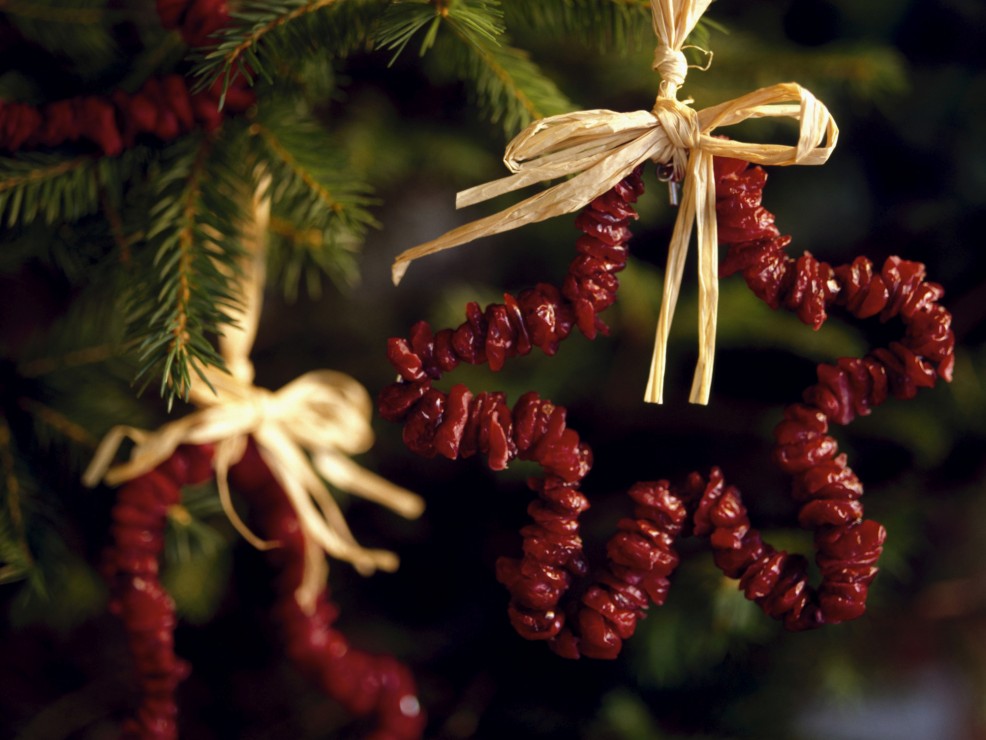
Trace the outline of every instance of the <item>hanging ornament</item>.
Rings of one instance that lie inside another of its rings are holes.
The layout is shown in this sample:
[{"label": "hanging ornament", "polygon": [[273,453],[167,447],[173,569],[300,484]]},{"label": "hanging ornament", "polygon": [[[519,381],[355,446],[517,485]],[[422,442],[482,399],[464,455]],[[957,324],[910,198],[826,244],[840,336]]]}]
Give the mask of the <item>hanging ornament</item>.
[{"label": "hanging ornament", "polygon": [[[249,357],[259,320],[264,282],[264,242],[269,216],[268,177],[253,204],[254,217],[243,234],[249,262],[243,268],[241,290],[244,300],[218,344],[229,372],[210,367],[203,369],[203,382],[191,385],[190,399],[199,409],[152,432],[119,425],[106,435],[84,475],[84,484],[123,485],[113,512],[113,541],[107,560],[114,607],[126,626],[141,683],[143,701],[130,728],[135,737],[176,737],[173,689],[186,670],[173,654],[174,605],[156,578],[167,511],[180,501],[180,487],[214,476],[224,509],[237,530],[256,547],[276,553],[285,570],[280,591],[282,618],[292,656],[306,666],[305,645],[315,649],[315,642],[298,643],[298,624],[329,631],[326,589],[327,555],[350,563],[362,574],[397,568],[396,554],[359,546],[323,479],[343,490],[386,506],[410,519],[423,511],[422,499],[357,465],[350,456],[366,451],[374,441],[370,425],[372,403],[364,387],[346,374],[323,370],[307,373],[276,392],[253,386],[254,369]],[[416,727],[422,722],[410,675],[392,659],[354,659],[330,665],[334,682],[363,681],[360,696],[346,694],[343,704],[364,713],[404,716],[404,727]],[[260,517],[270,540],[255,535],[239,517],[232,505],[229,478],[243,464],[251,471],[237,477],[245,493],[270,520]],[[111,464],[122,441],[128,438],[135,442],[128,462]],[[394,701],[368,698],[383,690]],[[345,645],[338,633],[330,631],[335,646]],[[395,737],[416,737],[406,732]]]},{"label": "hanging ornament", "polygon": [[[699,284],[699,357],[689,400],[695,403],[708,403],[712,377],[718,296],[716,211],[712,167],[713,157],[729,157],[756,164],[779,165],[813,165],[825,163],[837,144],[838,127],[825,106],[797,83],[781,83],[697,112],[676,96],[690,68],[682,50],[686,39],[712,0],[651,0],[654,29],[658,39],[653,66],[662,78],[653,110],[624,113],[598,109],[559,115],[536,121],[509,143],[503,160],[514,175],[458,193],[455,206],[465,207],[534,184],[569,175],[575,176],[496,214],[471,222],[399,255],[393,264],[393,280],[398,283],[413,260],[484,237],[579,210],[613,187],[648,159],[672,170],[674,180],[683,180],[682,199],[670,244],[665,283],[645,401],[662,403],[667,341],[692,231],[697,231]],[[790,117],[799,123],[798,145],[753,144],[712,136],[715,129],[765,117]]]},{"label": "hanging ornament", "polygon": [[[778,84],[697,113],[675,97],[688,69],[680,48],[709,1],[651,0],[659,46],[654,64],[663,80],[652,112],[583,111],[538,121],[510,143],[505,160],[515,175],[459,194],[456,205],[478,202],[526,185],[565,175],[575,176],[500,213],[466,225],[400,255],[394,265],[395,283],[414,259],[488,235],[584,208],[575,223],[583,233],[561,289],[544,283],[483,309],[470,302],[463,325],[434,332],[424,321],[413,325],[408,338],[390,339],[387,353],[400,378],[378,395],[381,416],[404,425],[404,442],[416,454],[451,458],[484,454],[491,469],[502,470],[515,458],[539,463],[543,475],[528,482],[537,497],[527,509],[534,522],[522,529],[522,557],[499,559],[496,578],[510,591],[509,619],[521,637],[544,641],[562,657],[614,658],[650,605],[663,605],[678,558],[674,544],[685,535],[708,538],[717,566],[771,617],[798,631],[861,617],[886,535],[882,525],[863,518],[862,485],[829,433],[829,423],[846,424],[893,396],[903,400],[951,375],[955,352],[950,313],[939,304],[943,288],[925,280],[924,266],[892,256],[878,271],[866,257],[835,268],[806,253],[796,260],[783,253],[792,239],[781,235],[761,200],[767,174],[754,164],[821,164],[834,148],[839,130],[823,105],[796,83]],[[580,487],[593,462],[591,448],[566,423],[566,409],[528,392],[511,409],[503,392],[471,393],[463,384],[441,392],[432,384],[463,361],[499,370],[507,360],[538,347],[551,356],[575,326],[590,339],[607,329],[597,314],[613,303],[626,259],[634,203],[643,190],[638,171],[648,158],[685,186],[670,249],[647,400],[661,402],[667,336],[693,226],[699,241],[700,355],[690,400],[706,404],[711,381],[718,274],[742,273],[752,291],[773,308],[786,308],[817,330],[835,306],[858,318],[902,319],[904,338],[861,357],[818,365],[818,382],[787,410],[775,433],[774,461],[792,480],[791,494],[800,504],[799,525],[813,531],[820,585],[809,586],[807,559],[772,548],[751,525],[739,491],[714,467],[706,477],[693,473],[681,487],[665,481],[638,483],[630,489],[634,517],[621,520],[606,547],[607,561],[576,602],[563,603],[565,592],[591,572],[581,544],[579,517],[590,505]],[[800,122],[798,146],[756,145],[712,137],[714,128],[764,116],[789,116]],[[720,266],[717,253],[720,240],[730,248]]]}]

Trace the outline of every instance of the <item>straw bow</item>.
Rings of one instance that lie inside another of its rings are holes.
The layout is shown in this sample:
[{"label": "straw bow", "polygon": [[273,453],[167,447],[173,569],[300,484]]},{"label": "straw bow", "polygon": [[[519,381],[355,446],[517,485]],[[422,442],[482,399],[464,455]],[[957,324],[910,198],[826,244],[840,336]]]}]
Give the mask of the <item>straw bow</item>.
[{"label": "straw bow", "polygon": [[[382,504],[411,519],[423,511],[423,502],[418,496],[358,466],[349,456],[368,450],[374,441],[371,427],[372,401],[363,386],[346,374],[325,370],[308,372],[275,392],[253,385],[254,369],[249,359],[259,319],[264,281],[263,240],[269,215],[269,202],[264,196],[254,201],[255,218],[243,234],[253,261],[244,268],[242,310],[235,323],[218,342],[229,373],[209,367],[202,371],[215,390],[194,382],[189,397],[199,409],[152,432],[124,425],[114,427],[103,439],[82,479],[90,487],[101,481],[113,486],[140,476],[169,458],[180,444],[215,444],[213,463],[222,506],[236,528],[254,545],[264,550],[278,544],[261,540],[246,527],[233,508],[227,478],[229,469],[243,457],[249,436],[253,436],[260,454],[297,511],[307,545],[305,574],[297,595],[300,604],[311,607],[324,584],[326,569],[324,553],[349,562],[364,575],[378,569],[395,570],[399,561],[393,552],[361,548],[349,530],[341,510],[321,478],[344,490]],[[111,465],[121,443],[128,438],[136,442],[128,462]]]},{"label": "straw bow", "polygon": [[[764,165],[812,165],[826,162],[838,140],[838,127],[826,107],[804,88],[795,83],[775,84],[698,112],[677,98],[677,90],[684,82],[689,67],[682,51],[684,41],[712,0],[651,0],[654,29],[659,41],[653,65],[662,78],[653,110],[624,113],[601,109],[558,115],[534,122],[509,143],[503,160],[513,175],[458,193],[456,207],[471,205],[526,186],[568,175],[574,176],[496,214],[458,227],[438,238],[401,253],[392,267],[394,283],[398,283],[412,260],[483,237],[576,211],[604,193],[646,160],[673,165],[676,177],[684,181],[682,200],[671,240],[651,368],[644,401],[662,403],[667,341],[692,230],[697,231],[699,287],[699,355],[690,396],[691,403],[708,403],[713,367],[718,296],[717,245],[713,157],[724,156]],[[800,124],[796,146],[748,143],[712,137],[715,129],[762,117],[790,117]]]}]

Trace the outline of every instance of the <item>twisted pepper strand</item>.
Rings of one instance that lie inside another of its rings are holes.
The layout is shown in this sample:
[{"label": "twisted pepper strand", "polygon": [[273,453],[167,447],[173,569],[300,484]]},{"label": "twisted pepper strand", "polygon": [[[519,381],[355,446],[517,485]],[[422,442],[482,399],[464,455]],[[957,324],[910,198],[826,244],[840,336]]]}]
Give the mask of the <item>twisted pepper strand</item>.
[{"label": "twisted pepper strand", "polygon": [[[834,438],[827,435],[829,421],[845,425],[891,396],[902,399],[912,398],[920,387],[933,387],[938,378],[950,381],[954,362],[954,339],[949,312],[937,302],[945,292],[939,285],[925,281],[924,265],[890,256],[878,274],[865,256],[834,269],[806,253],[796,260],[782,253],[791,240],[777,231],[772,215],[760,204],[766,173],[736,160],[717,161],[717,211],[722,214],[720,238],[733,243],[720,271],[723,276],[741,271],[751,291],[773,308],[783,306],[817,329],[825,321],[829,304],[841,306],[858,319],[878,316],[882,322],[899,315],[905,326],[905,338],[860,358],[841,358],[833,365],[822,363],[817,368],[818,383],[805,391],[802,403],[789,406],[775,432],[775,462],[793,477],[792,497],[802,503],[798,523],[815,531],[816,559],[823,577],[817,595],[804,587],[804,563],[769,551],[749,525],[739,501],[726,506],[715,532],[728,546],[716,548],[716,561],[728,576],[741,578],[741,586],[773,617],[783,619],[792,630],[854,619],[864,614],[867,590],[874,577],[886,531],[877,523],[863,519],[862,484],[848,465]],[[772,594],[781,594],[790,582],[789,593],[800,590],[812,597],[808,609],[763,594],[768,585]]]},{"label": "twisted pepper strand", "polygon": [[[226,114],[243,112],[252,104],[254,97],[242,78],[237,76],[229,86],[223,111],[219,110],[222,80],[203,90],[192,92],[185,77],[177,74],[149,78],[133,95],[118,89],[107,95],[83,95],[38,105],[0,100],[0,151],[14,152],[45,147],[55,147],[74,142],[93,144],[106,156],[114,156],[134,145],[139,136],[148,135],[163,141],[170,141],[197,128],[209,131],[217,129]],[[225,0],[157,0],[156,5],[163,27],[177,30],[188,44],[199,47],[208,43],[209,36],[229,21]]]},{"label": "twisted pepper strand", "polygon": [[[819,383],[805,391],[804,403],[790,405],[776,431],[775,461],[793,477],[792,496],[803,503],[798,522],[813,530],[821,583],[817,590],[807,585],[805,557],[776,551],[752,528],[738,491],[714,468],[707,479],[693,473],[681,489],[664,481],[636,484],[629,492],[637,507],[607,544],[607,565],[568,615],[559,611],[559,603],[575,577],[587,573],[577,519],[589,504],[577,487],[591,465],[591,451],[565,423],[565,409],[526,393],[511,412],[502,393],[471,394],[464,386],[454,386],[446,396],[430,384],[462,360],[501,368],[505,358],[529,352],[532,335],[550,355],[568,332],[580,298],[579,259],[571,266],[561,301],[549,285],[536,288],[512,333],[501,329],[500,307],[467,306],[467,324],[435,335],[423,321],[412,328],[410,340],[391,339],[387,352],[402,379],[381,391],[379,407],[384,418],[404,422],[404,440],[412,451],[427,457],[439,454],[452,458],[484,452],[492,469],[502,469],[515,457],[537,461],[547,474],[529,484],[540,496],[528,507],[535,524],[522,528],[523,557],[497,561],[497,577],[512,595],[508,611],[512,625],[525,638],[546,640],[554,651],[566,657],[614,658],[650,603],[663,604],[677,559],[672,543],[689,528],[693,534],[709,538],[717,565],[768,615],[797,630],[858,618],[862,613],[885,537],[883,526],[863,519],[862,486],[828,432],[829,420],[845,424],[892,395],[907,399],[939,377],[950,380],[954,344],[948,312],[938,304],[942,287],[924,281],[923,265],[891,257],[877,275],[865,257],[835,269],[806,253],[796,260],[782,253],[791,240],[776,229],[773,215],[760,204],[766,173],[736,160],[716,161],[719,239],[732,245],[720,271],[725,275],[741,270],[753,292],[774,308],[784,306],[817,329],[825,321],[829,304],[841,305],[857,318],[901,316],[906,328],[904,339],[861,358],[846,358],[818,368]],[[618,257],[589,284],[604,288],[584,298],[582,306],[605,308],[615,300],[615,273],[625,265],[629,193],[641,193],[635,174],[602,199],[590,204],[576,222],[588,234],[579,241],[581,252],[598,253],[591,230],[601,211],[622,220],[607,244]],[[602,324],[584,308],[580,328]],[[544,317],[561,317],[562,331]],[[624,200],[624,207],[612,208],[615,195]]]},{"label": "twisted pepper strand", "polygon": [[[125,722],[121,736],[135,740],[173,740],[178,737],[175,687],[189,674],[189,666],[174,653],[175,604],[159,581],[159,561],[169,509],[180,503],[182,486],[199,483],[212,477],[212,447],[181,446],[166,463],[120,487],[112,512],[111,543],[104,556],[104,573],[111,590],[110,610],[122,620],[136,668],[140,702],[134,717]],[[378,721],[371,740],[413,740],[420,737],[426,720],[417,699],[414,678],[406,667],[391,656],[370,654],[351,648],[344,636],[332,627],[339,611],[323,591],[312,614],[304,612],[294,597],[304,572],[305,546],[298,519],[286,496],[252,445],[242,461],[230,470],[230,479],[252,504],[267,535],[282,545],[270,551],[270,557],[279,568],[276,584],[279,599],[273,610],[283,630],[288,655],[306,677],[355,716],[374,715]]]},{"label": "twisted pepper strand", "polygon": [[177,737],[177,707],[174,696],[177,684],[188,675],[189,666],[174,653],[175,604],[159,581],[159,558],[164,542],[164,533],[169,509],[181,502],[180,486],[197,483],[211,477],[211,449],[182,446],[166,463],[120,487],[111,515],[112,544],[105,551],[103,569],[110,588],[110,610],[122,620],[136,668],[140,702],[134,717],[125,721],[122,737],[146,740],[171,740]]},{"label": "twisted pepper strand", "polygon": [[590,204],[577,218],[576,224],[584,233],[575,246],[579,254],[571,264],[561,290],[543,282],[514,296],[505,293],[503,304],[490,304],[484,312],[472,301],[466,307],[467,320],[456,329],[444,329],[435,334],[425,321],[418,322],[411,329],[409,339],[393,338],[388,341],[388,356],[405,381],[412,383],[424,383],[454,369],[459,363],[488,364],[493,371],[501,370],[507,358],[528,354],[534,346],[552,356],[575,324],[591,340],[600,332],[608,334],[608,328],[596,315],[615,301],[618,282],[615,274],[625,267],[627,255],[626,243],[631,236],[627,223],[638,216],[631,205],[643,190],[639,169]]}]

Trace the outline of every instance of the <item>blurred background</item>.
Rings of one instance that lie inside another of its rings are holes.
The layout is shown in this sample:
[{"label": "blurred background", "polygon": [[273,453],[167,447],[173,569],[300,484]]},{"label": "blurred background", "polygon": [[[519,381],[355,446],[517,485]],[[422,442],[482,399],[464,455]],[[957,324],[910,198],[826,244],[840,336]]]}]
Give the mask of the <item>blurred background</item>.
[{"label": "blurred background", "polygon": [[[493,576],[497,556],[518,554],[532,468],[519,464],[495,475],[478,461],[420,460],[403,447],[399,428],[376,418],[377,445],[358,461],[426,498],[427,511],[410,523],[370,504],[342,498],[351,527],[363,544],[398,551],[401,570],[364,579],[343,563],[332,566],[330,588],[341,609],[339,627],[358,647],[397,655],[414,670],[433,738],[732,738],[973,740],[986,737],[986,445],[986,261],[980,247],[986,198],[986,72],[980,60],[986,37],[986,6],[977,0],[762,0],[713,2],[703,41],[716,55],[708,72],[691,71],[684,91],[700,109],[773,82],[799,81],[827,104],[842,129],[838,148],[826,166],[771,169],[764,200],[797,256],[804,249],[835,265],[864,254],[879,265],[889,254],[926,263],[930,279],[943,284],[957,339],[955,379],[906,402],[891,402],[835,434],[866,487],[865,511],[889,530],[885,554],[863,619],[809,633],[787,634],[722,577],[703,544],[686,541],[666,606],[652,610],[617,660],[567,662],[515,635],[506,618],[507,595]],[[398,289],[390,283],[390,262],[401,251],[504,204],[454,212],[454,192],[500,176],[509,122],[491,122],[472,89],[442,64],[440,45],[419,58],[417,36],[390,67],[392,51],[359,51],[333,61],[331,93],[318,110],[353,170],[374,188],[376,222],[358,252],[343,243],[329,261],[331,279],[272,280],[253,356],[259,385],[275,389],[310,369],[331,368],[354,375],[374,394],[393,379],[384,344],[422,318],[437,328],[459,325],[467,301],[492,302],[539,281],[561,281],[578,235],[569,216],[415,262]],[[34,484],[32,552],[45,564],[44,576],[0,585],[0,738],[112,738],[133,697],[125,641],[97,574],[114,492],[82,489],[77,478],[97,439],[113,422],[152,427],[167,416],[153,389],[136,400],[126,357],[49,367],[26,362],[82,331],[72,317],[83,302],[110,305],[90,288],[100,263],[90,243],[68,224],[51,234],[46,255],[14,251],[24,233],[7,228],[0,260],[0,395],[7,427],[3,448]],[[860,354],[899,335],[901,328],[832,318],[818,333],[756,301],[738,276],[722,281],[717,362],[711,403],[703,408],[686,403],[695,353],[695,265],[689,263],[672,337],[664,406],[641,403],[674,211],[651,167],[618,302],[604,315],[612,334],[590,342],[574,334],[553,358],[534,353],[493,375],[485,368],[462,368],[452,377],[474,389],[504,389],[512,401],[529,389],[568,407],[571,426],[593,447],[596,462],[584,485],[593,507],[582,517],[587,553],[596,557],[629,505],[624,492],[634,481],[682,477],[717,465],[743,492],[753,522],[774,545],[810,553],[811,537],[797,528],[786,479],[771,463],[772,427],[815,377],[816,363]],[[231,531],[209,486],[186,493],[195,526],[171,531],[164,578],[182,613],[176,649],[194,668],[179,690],[182,735],[191,738],[352,738],[366,731],[298,677],[281,652],[267,609],[273,599],[263,558]],[[551,33],[534,4],[504,3],[506,29],[574,108],[648,109],[656,90],[649,23],[629,34],[575,33],[576,23]],[[70,73],[67,60],[38,43],[14,0],[0,0],[0,66],[34,79]],[[758,123],[729,135],[787,141],[791,130]],[[61,421],[46,424],[32,403],[56,410]]]}]

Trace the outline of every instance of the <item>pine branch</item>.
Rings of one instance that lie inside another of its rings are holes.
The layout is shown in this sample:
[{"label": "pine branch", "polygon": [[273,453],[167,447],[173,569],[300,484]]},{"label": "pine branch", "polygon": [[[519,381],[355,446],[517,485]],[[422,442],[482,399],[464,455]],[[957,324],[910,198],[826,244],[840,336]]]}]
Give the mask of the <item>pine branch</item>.
[{"label": "pine branch", "polygon": [[338,96],[338,87],[339,79],[334,61],[331,57],[318,55],[294,60],[282,60],[277,65],[275,73],[276,81],[275,86],[259,93],[257,97],[264,97],[270,100],[276,95],[279,99],[278,104],[285,104],[289,107],[294,105],[299,98],[309,110],[324,106]]},{"label": "pine branch", "polygon": [[16,370],[21,385],[11,401],[20,424],[22,438],[30,439],[32,455],[59,460],[61,470],[74,477],[80,473],[91,457],[101,435],[114,425],[124,422],[148,429],[161,423],[159,410],[138,402],[128,384],[136,371],[122,342],[124,319],[120,300],[124,271],[116,264],[105,279],[90,273],[91,284],[76,287],[74,298],[69,308],[18,348]]},{"label": "pine branch", "polygon": [[428,57],[438,73],[451,73],[468,84],[480,107],[492,121],[501,123],[507,135],[511,135],[533,120],[572,109],[572,105],[551,80],[532,62],[524,51],[504,44],[503,13],[497,0],[450,0],[434,3],[421,1],[394,5],[382,20],[376,39],[379,45],[394,52],[393,61],[420,31],[426,30],[419,51],[423,55],[434,46],[436,51]]},{"label": "pine branch", "polygon": [[321,274],[326,274],[339,284],[352,284],[357,274],[353,256],[368,229],[378,225],[368,208],[376,203],[369,188],[348,165],[340,147],[314,119],[301,115],[285,115],[279,106],[275,115],[261,111],[260,120],[250,128],[258,147],[258,157],[272,177],[272,241],[270,253],[271,280],[281,284],[289,298],[295,297],[299,281],[304,280],[310,293],[318,295]]},{"label": "pine branch", "polygon": [[143,168],[149,156],[148,151],[137,146],[116,157],[77,156],[69,158],[47,153],[26,153],[11,157],[0,157],[0,221],[8,227],[29,225],[39,219],[49,225],[59,222],[73,222],[99,211],[101,191],[119,198],[125,187]]},{"label": "pine branch", "polygon": [[903,94],[909,89],[906,60],[900,52],[890,46],[862,47],[839,44],[834,44],[807,54],[781,49],[779,62],[790,76],[818,79],[820,85],[826,80],[836,79],[844,81],[850,93],[859,99],[870,99]]},{"label": "pine branch", "polygon": [[0,158],[0,216],[8,227],[30,223],[40,215],[48,225],[60,220],[73,221],[97,210],[98,204],[95,159],[85,156],[68,159],[51,155],[29,154],[16,158]]},{"label": "pine branch", "polygon": [[538,0],[534,3],[527,0],[502,0],[507,25],[513,29],[527,28],[526,36],[546,34],[570,42],[573,37],[583,44],[596,46],[603,49],[623,52],[654,46],[654,36],[651,24],[651,13],[649,0]]},{"label": "pine branch", "polygon": [[500,123],[506,136],[512,136],[532,121],[570,110],[574,107],[550,78],[546,77],[522,50],[507,46],[501,46],[456,28],[456,34],[463,43],[464,57],[464,77],[469,83],[480,107],[493,123]]},{"label": "pine branch", "polygon": [[[860,46],[853,44],[835,43],[809,49],[778,40],[767,47],[751,36],[738,32],[715,39],[717,99],[726,99],[749,91],[755,86],[772,84],[783,79],[795,79],[825,99],[838,95],[847,95],[879,104],[889,98],[906,92],[909,86],[906,60],[899,51],[890,46]],[[741,65],[731,62],[741,59]],[[702,83],[709,86],[712,80]]]},{"label": "pine branch", "polygon": [[50,406],[32,399],[21,399],[19,404],[22,409],[35,418],[38,424],[46,427],[55,433],[75,444],[95,450],[99,440],[84,427]]},{"label": "pine branch", "polygon": [[[44,495],[51,487],[40,488],[39,481],[47,475],[51,479],[57,479],[61,472],[50,464],[51,457],[45,459],[43,470],[29,470],[27,459],[37,456],[35,439],[23,439],[23,427],[15,432],[8,423],[8,418],[0,410],[0,585],[20,581],[24,584],[10,604],[9,620],[15,625],[41,621],[64,628],[72,626],[105,604],[96,574],[73,552],[69,550],[59,533],[59,508],[51,495]],[[71,609],[62,608],[71,603]]]},{"label": "pine branch", "polygon": [[222,359],[209,339],[231,321],[228,311],[239,303],[235,278],[238,273],[237,260],[242,251],[239,239],[245,203],[249,201],[248,174],[243,171],[244,159],[228,136],[222,139],[222,147],[210,138],[193,136],[170,147],[157,180],[156,202],[150,212],[146,242],[133,250],[141,253],[142,262],[138,267],[137,282],[128,299],[129,336],[136,342],[140,368],[136,377],[146,385],[155,371],[161,374],[160,391],[170,406],[175,398],[187,399],[193,371],[206,383],[202,368],[209,366],[225,367]]},{"label": "pine branch", "polygon": [[432,47],[443,17],[442,11],[448,12],[447,7],[438,5],[427,0],[412,0],[412,2],[391,4],[378,30],[376,40],[379,45],[394,52],[390,60],[391,66],[404,50],[412,38],[424,29],[427,29],[418,53],[421,57]]},{"label": "pine branch", "polygon": [[222,78],[223,91],[220,106],[233,79],[241,75],[251,86],[259,78],[272,83],[278,62],[295,61],[306,52],[344,56],[367,41],[370,29],[386,5],[386,0],[251,0],[231,15],[231,23],[219,32],[216,44],[197,55],[194,74],[198,79],[197,88],[206,88]]},{"label": "pine branch", "polygon": [[441,25],[459,23],[470,31],[495,43],[504,30],[502,22],[503,14],[496,0],[409,0],[392,4],[382,20],[376,36],[377,43],[388,50],[394,50],[391,65],[404,50],[412,38],[426,28],[419,50],[419,55],[423,56],[433,46]]},{"label": "pine branch", "polygon": [[268,255],[268,272],[271,282],[281,286],[285,299],[292,302],[297,298],[300,286],[304,285],[307,295],[316,299],[322,295],[322,277],[326,276],[341,289],[351,288],[357,284],[360,278],[357,255],[362,245],[362,239],[355,238],[352,233],[332,228],[324,229],[314,228],[298,229],[287,219],[272,214],[270,226],[270,247]]}]

